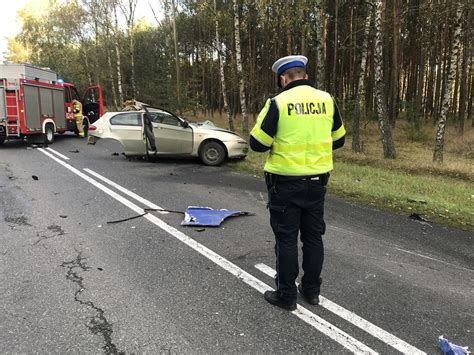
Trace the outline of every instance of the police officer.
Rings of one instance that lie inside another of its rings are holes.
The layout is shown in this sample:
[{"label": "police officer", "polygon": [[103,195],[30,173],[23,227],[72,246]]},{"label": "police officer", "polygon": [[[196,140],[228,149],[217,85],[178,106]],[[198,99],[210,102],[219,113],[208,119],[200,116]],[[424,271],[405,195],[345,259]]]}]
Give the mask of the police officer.
[{"label": "police officer", "polygon": [[82,106],[81,102],[75,99],[72,102],[72,107],[75,119],[77,130],[79,137],[83,137],[85,136],[83,126],[83,117]]},{"label": "police officer", "polygon": [[302,267],[304,272],[298,290],[307,302],[314,305],[319,303],[319,298],[324,252],[322,236],[325,232],[325,223],[323,218],[325,193],[330,171],[333,169],[332,151],[343,146],[345,137],[345,131],[338,108],[330,94],[314,88],[308,78],[306,71],[307,57],[300,55],[282,57],[273,64],[272,69],[277,75],[281,92],[273,98],[267,100],[250,135],[250,145],[252,150],[259,152],[269,151],[264,170],[269,196],[268,206],[270,213],[270,223],[275,236],[276,268],[277,272],[276,279],[277,290],[265,292],[264,297],[270,303],[288,310],[296,310],[297,289],[295,282],[299,271],[297,241],[299,233],[302,242],[303,260]]}]

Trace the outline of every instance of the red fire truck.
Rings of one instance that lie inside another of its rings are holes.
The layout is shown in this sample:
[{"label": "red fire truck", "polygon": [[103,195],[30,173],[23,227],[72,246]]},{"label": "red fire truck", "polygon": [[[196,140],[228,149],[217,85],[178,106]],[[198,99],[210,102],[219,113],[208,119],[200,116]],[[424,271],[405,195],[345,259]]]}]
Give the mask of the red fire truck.
[{"label": "red fire truck", "polygon": [[86,133],[89,125],[103,115],[104,111],[101,89],[99,85],[88,88],[82,100],[73,84],[61,82],[56,73],[46,68],[42,68],[26,64],[0,64],[0,144],[7,140],[20,139],[26,139],[31,142],[37,142],[50,144],[54,141],[54,133],[64,133],[69,130],[77,133],[77,128],[72,107],[73,100],[81,101],[83,105],[83,124]]}]

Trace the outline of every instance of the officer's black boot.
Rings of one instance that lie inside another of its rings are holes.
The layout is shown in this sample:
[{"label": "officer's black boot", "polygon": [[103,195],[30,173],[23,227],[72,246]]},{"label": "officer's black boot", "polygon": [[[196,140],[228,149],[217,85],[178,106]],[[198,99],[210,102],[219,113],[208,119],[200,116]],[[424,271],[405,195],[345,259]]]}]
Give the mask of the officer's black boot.
[{"label": "officer's black boot", "polygon": [[285,301],[287,300],[282,299],[281,295],[279,291],[266,291],[264,294],[264,298],[270,303],[281,308],[291,311],[296,310],[296,301],[291,302]]},{"label": "officer's black boot", "polygon": [[298,290],[308,303],[312,305],[318,305],[319,303],[319,294],[310,294],[304,291],[302,286],[300,283],[298,286]]}]

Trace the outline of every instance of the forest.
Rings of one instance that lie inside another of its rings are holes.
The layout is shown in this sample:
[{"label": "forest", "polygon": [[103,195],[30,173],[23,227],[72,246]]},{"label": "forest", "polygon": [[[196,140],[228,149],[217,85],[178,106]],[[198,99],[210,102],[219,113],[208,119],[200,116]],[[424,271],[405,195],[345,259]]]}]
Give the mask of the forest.
[{"label": "forest", "polygon": [[63,79],[84,88],[93,83],[101,83],[108,109],[118,109],[126,99],[134,99],[182,113],[224,114],[229,129],[238,130],[246,137],[266,99],[277,92],[277,79],[270,69],[273,62],[280,57],[291,54],[302,54],[308,57],[308,74],[316,88],[331,92],[341,109],[353,151],[361,151],[360,129],[369,122],[377,121],[384,158],[393,160],[398,156],[391,132],[403,119],[414,137],[426,125],[434,126],[433,147],[433,162],[442,164],[446,125],[453,126],[460,137],[474,124],[472,117],[473,75],[472,27],[473,19],[472,3],[468,0],[205,0],[150,0],[147,5],[155,20],[151,23],[136,17],[137,0],[50,0],[47,7],[40,12],[28,5],[16,14],[22,25],[20,34],[9,40],[7,60],[11,62],[25,62],[49,68],[60,73]]}]

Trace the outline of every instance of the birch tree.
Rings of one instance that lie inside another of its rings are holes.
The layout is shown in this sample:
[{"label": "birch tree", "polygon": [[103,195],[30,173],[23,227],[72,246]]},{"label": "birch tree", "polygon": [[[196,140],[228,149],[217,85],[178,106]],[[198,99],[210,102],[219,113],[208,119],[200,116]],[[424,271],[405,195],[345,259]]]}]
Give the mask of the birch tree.
[{"label": "birch tree", "polygon": [[235,131],[232,115],[228,104],[227,97],[227,93],[225,79],[224,64],[223,60],[224,60],[222,45],[220,38],[218,17],[217,11],[216,0],[214,0],[215,25],[215,37],[218,56],[219,64],[219,70],[221,85],[223,102],[224,110],[226,111],[228,124],[231,131]]},{"label": "birch tree", "polygon": [[456,65],[460,52],[460,47],[462,36],[462,29],[461,22],[463,10],[460,4],[457,3],[456,16],[454,24],[455,28],[454,35],[454,40],[452,45],[451,56],[452,60],[450,69],[448,73],[447,82],[442,102],[441,111],[438,122],[433,155],[433,162],[439,163],[443,163],[444,138],[450,99],[451,99],[452,85],[457,70]]},{"label": "birch tree", "polygon": [[136,84],[135,73],[134,42],[133,27],[134,29],[135,12],[138,0],[128,0],[128,7],[121,1],[119,4],[124,15],[126,19],[127,27],[127,32],[129,44],[130,61],[131,71],[131,80],[132,94],[132,98],[135,99],[138,94]]},{"label": "birch tree", "polygon": [[363,39],[362,46],[360,54],[361,58],[361,62],[359,70],[359,74],[357,90],[357,102],[356,111],[352,123],[352,150],[356,152],[361,152],[360,131],[360,117],[362,114],[366,115],[365,104],[366,103],[365,96],[365,80],[366,66],[368,54],[367,48],[368,46],[368,40],[373,10],[371,5],[369,4],[368,12],[364,27]]},{"label": "birch tree", "polygon": [[176,73],[176,89],[177,95],[178,109],[178,113],[181,109],[181,105],[180,82],[180,66],[178,52],[178,42],[176,24],[176,13],[175,0],[172,0],[171,7],[172,5],[172,23],[173,31],[174,51],[175,55]]},{"label": "birch tree", "polygon": [[324,83],[324,58],[323,35],[323,29],[324,17],[325,15],[322,9],[322,0],[316,0],[316,10],[317,14],[316,19],[316,38],[317,36],[316,43],[316,55],[317,63],[316,78],[315,82]]},{"label": "birch tree", "polygon": [[240,27],[239,14],[237,0],[233,0],[234,18],[235,45],[235,53],[236,61],[237,73],[239,80],[239,90],[240,102],[242,114],[242,132],[244,137],[247,137],[249,133],[248,120],[246,102],[245,90],[245,86],[242,67],[241,53],[240,34]]},{"label": "birch tree", "polygon": [[382,31],[382,0],[377,0],[375,6],[375,30],[376,34],[375,39],[374,62],[375,66],[375,94],[376,106],[378,117],[379,127],[383,146],[384,158],[389,159],[396,159],[396,154],[393,142],[391,128],[387,113],[387,107],[385,91],[385,85],[383,75],[383,59],[382,50],[383,46]]},{"label": "birch tree", "polygon": [[116,66],[117,84],[119,95],[120,105],[124,104],[123,84],[122,82],[121,67],[120,48],[118,39],[119,35],[119,29],[117,13],[117,5],[116,1],[112,1],[114,20],[114,27],[113,36],[115,49],[116,59]]}]

